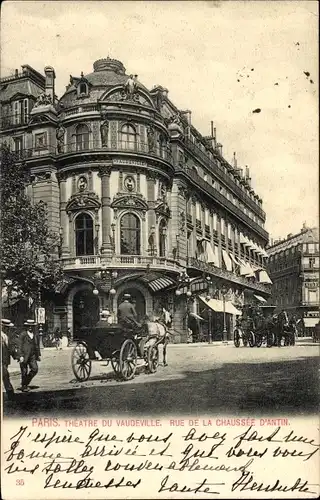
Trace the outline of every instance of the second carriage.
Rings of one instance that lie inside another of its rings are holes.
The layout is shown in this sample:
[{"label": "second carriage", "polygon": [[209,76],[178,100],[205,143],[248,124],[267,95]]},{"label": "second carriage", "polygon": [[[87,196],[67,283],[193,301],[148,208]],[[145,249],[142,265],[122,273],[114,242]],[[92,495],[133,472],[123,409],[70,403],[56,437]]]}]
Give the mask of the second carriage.
[{"label": "second carriage", "polygon": [[155,373],[159,365],[159,345],[164,343],[164,337],[166,334],[165,328],[159,328],[157,333],[153,334],[148,331],[148,324],[144,324],[139,328],[124,327],[118,324],[106,325],[101,323],[96,326],[91,328],[82,328],[80,332],[81,336],[73,350],[72,355],[72,366],[73,372],[77,380],[83,382],[89,379],[92,368],[92,362],[106,360],[112,367],[117,378],[124,381],[133,379],[135,375],[137,367],[138,359],[143,360],[146,368],[149,373]]},{"label": "second carriage", "polygon": [[264,344],[268,347],[286,345],[284,346],[295,345],[295,331],[294,324],[288,318],[284,310],[275,315],[274,313],[276,306],[264,305],[266,306],[248,306],[243,307],[243,314],[241,320],[239,320],[234,331],[234,343],[236,347],[240,346],[242,341],[244,346],[256,347],[260,347]]}]

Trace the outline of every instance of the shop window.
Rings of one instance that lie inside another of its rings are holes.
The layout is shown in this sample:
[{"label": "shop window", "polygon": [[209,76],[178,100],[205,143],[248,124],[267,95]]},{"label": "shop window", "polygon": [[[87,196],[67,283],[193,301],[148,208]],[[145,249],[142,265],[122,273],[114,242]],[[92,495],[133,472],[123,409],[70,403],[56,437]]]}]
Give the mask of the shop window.
[{"label": "shop window", "polygon": [[85,213],[81,213],[76,217],[75,224],[76,246],[76,256],[90,255],[94,255],[94,248],[93,225],[93,220],[91,216]]},{"label": "shop window", "polygon": [[121,254],[128,255],[140,255],[141,251],[141,226],[139,218],[135,215],[129,213],[122,216],[120,223],[120,250]]}]

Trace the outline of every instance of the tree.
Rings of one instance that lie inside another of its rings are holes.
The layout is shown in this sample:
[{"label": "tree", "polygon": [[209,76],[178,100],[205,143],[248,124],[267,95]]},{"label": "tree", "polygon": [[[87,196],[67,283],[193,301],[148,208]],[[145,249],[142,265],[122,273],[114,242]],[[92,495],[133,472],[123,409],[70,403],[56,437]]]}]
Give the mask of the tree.
[{"label": "tree", "polygon": [[2,280],[10,283],[10,288],[16,291],[22,296],[37,298],[38,293],[52,290],[57,282],[62,278],[62,272],[57,257],[58,236],[49,229],[47,221],[46,206],[43,202],[33,204],[27,193],[26,187],[30,182],[30,171],[24,159],[18,159],[15,153],[11,152],[7,145],[1,145],[1,240],[0,244],[1,272]]}]

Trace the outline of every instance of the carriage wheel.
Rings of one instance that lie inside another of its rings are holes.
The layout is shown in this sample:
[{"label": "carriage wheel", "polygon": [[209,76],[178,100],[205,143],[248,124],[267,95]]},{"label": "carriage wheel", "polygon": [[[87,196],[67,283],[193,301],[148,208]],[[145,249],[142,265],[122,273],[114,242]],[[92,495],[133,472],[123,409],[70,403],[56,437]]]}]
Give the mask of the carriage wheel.
[{"label": "carriage wheel", "polygon": [[148,347],[147,352],[147,365],[149,373],[154,373],[156,372],[159,365],[159,350],[157,345],[153,345]]},{"label": "carriage wheel", "polygon": [[267,335],[267,347],[269,347],[269,348],[273,346],[274,346],[275,342],[275,338],[274,334],[269,332]]},{"label": "carriage wheel", "polygon": [[119,359],[119,363],[120,373],[121,377],[125,380],[129,380],[133,378],[135,374],[137,363],[137,348],[135,344],[131,339],[127,339],[122,345],[120,352]]},{"label": "carriage wheel", "polygon": [[115,351],[112,355],[111,360],[111,364],[115,374],[117,375],[115,376],[119,376],[121,372],[120,369],[120,364],[119,351]]},{"label": "carriage wheel", "polygon": [[252,331],[251,333],[250,331],[248,341],[249,345],[251,348],[255,346],[256,338],[255,340],[255,335]]},{"label": "carriage wheel", "polygon": [[236,348],[240,347],[240,336],[238,331],[236,330],[234,333],[234,343],[235,347],[238,347]]},{"label": "carriage wheel", "polygon": [[255,346],[259,348],[262,346],[263,340],[263,335],[260,334],[256,336]]},{"label": "carriage wheel", "polygon": [[78,343],[74,348],[72,352],[72,369],[75,376],[78,381],[86,381],[90,376],[91,372],[92,364],[87,347],[84,343]]}]

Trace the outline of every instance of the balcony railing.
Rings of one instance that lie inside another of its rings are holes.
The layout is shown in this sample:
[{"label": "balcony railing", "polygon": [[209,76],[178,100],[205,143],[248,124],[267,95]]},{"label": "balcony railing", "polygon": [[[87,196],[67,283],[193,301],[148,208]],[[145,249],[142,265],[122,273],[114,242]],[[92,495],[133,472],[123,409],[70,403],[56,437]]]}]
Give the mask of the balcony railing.
[{"label": "balcony railing", "polygon": [[95,255],[91,256],[84,256],[61,258],[64,271],[72,270],[91,269],[99,269],[101,266],[109,268],[146,268],[147,266],[151,269],[156,269],[169,270],[179,272],[181,271],[181,265],[176,260],[165,257],[132,255],[115,255],[110,257],[102,255]]},{"label": "balcony railing", "polygon": [[195,186],[199,187],[206,192],[228,210],[235,216],[240,219],[248,226],[252,228],[256,232],[266,240],[268,239],[268,235],[267,231],[245,214],[229,200],[216,189],[209,184],[200,176],[195,172],[188,168],[184,168],[180,166],[181,171],[187,175],[194,182]]},{"label": "balcony railing", "polygon": [[101,145],[100,141],[94,141],[80,140],[62,146],[57,153],[59,156],[72,153],[85,153],[94,151],[123,152],[141,153],[162,158],[163,159],[171,162],[172,159],[171,152],[166,149],[159,146],[151,150],[148,144],[139,140],[132,142],[118,140],[114,141],[108,141],[108,144],[104,146]]},{"label": "balcony railing", "polygon": [[243,286],[249,288],[263,292],[267,294],[271,294],[271,290],[270,286],[259,283],[254,282],[242,276],[238,276],[232,272],[215,267],[213,264],[207,263],[194,258],[188,258],[188,266],[204,272],[210,273],[214,275],[223,279],[228,280]]},{"label": "balcony railing", "polygon": [[218,179],[222,181],[226,184],[235,192],[239,199],[240,199],[258,215],[262,218],[265,219],[266,214],[260,206],[245,193],[242,190],[229,175],[224,172],[221,167],[219,168],[217,164],[204,152],[194,144],[187,138],[185,138],[185,144],[189,150],[193,151],[197,157],[199,157],[210,170],[213,170]]}]

